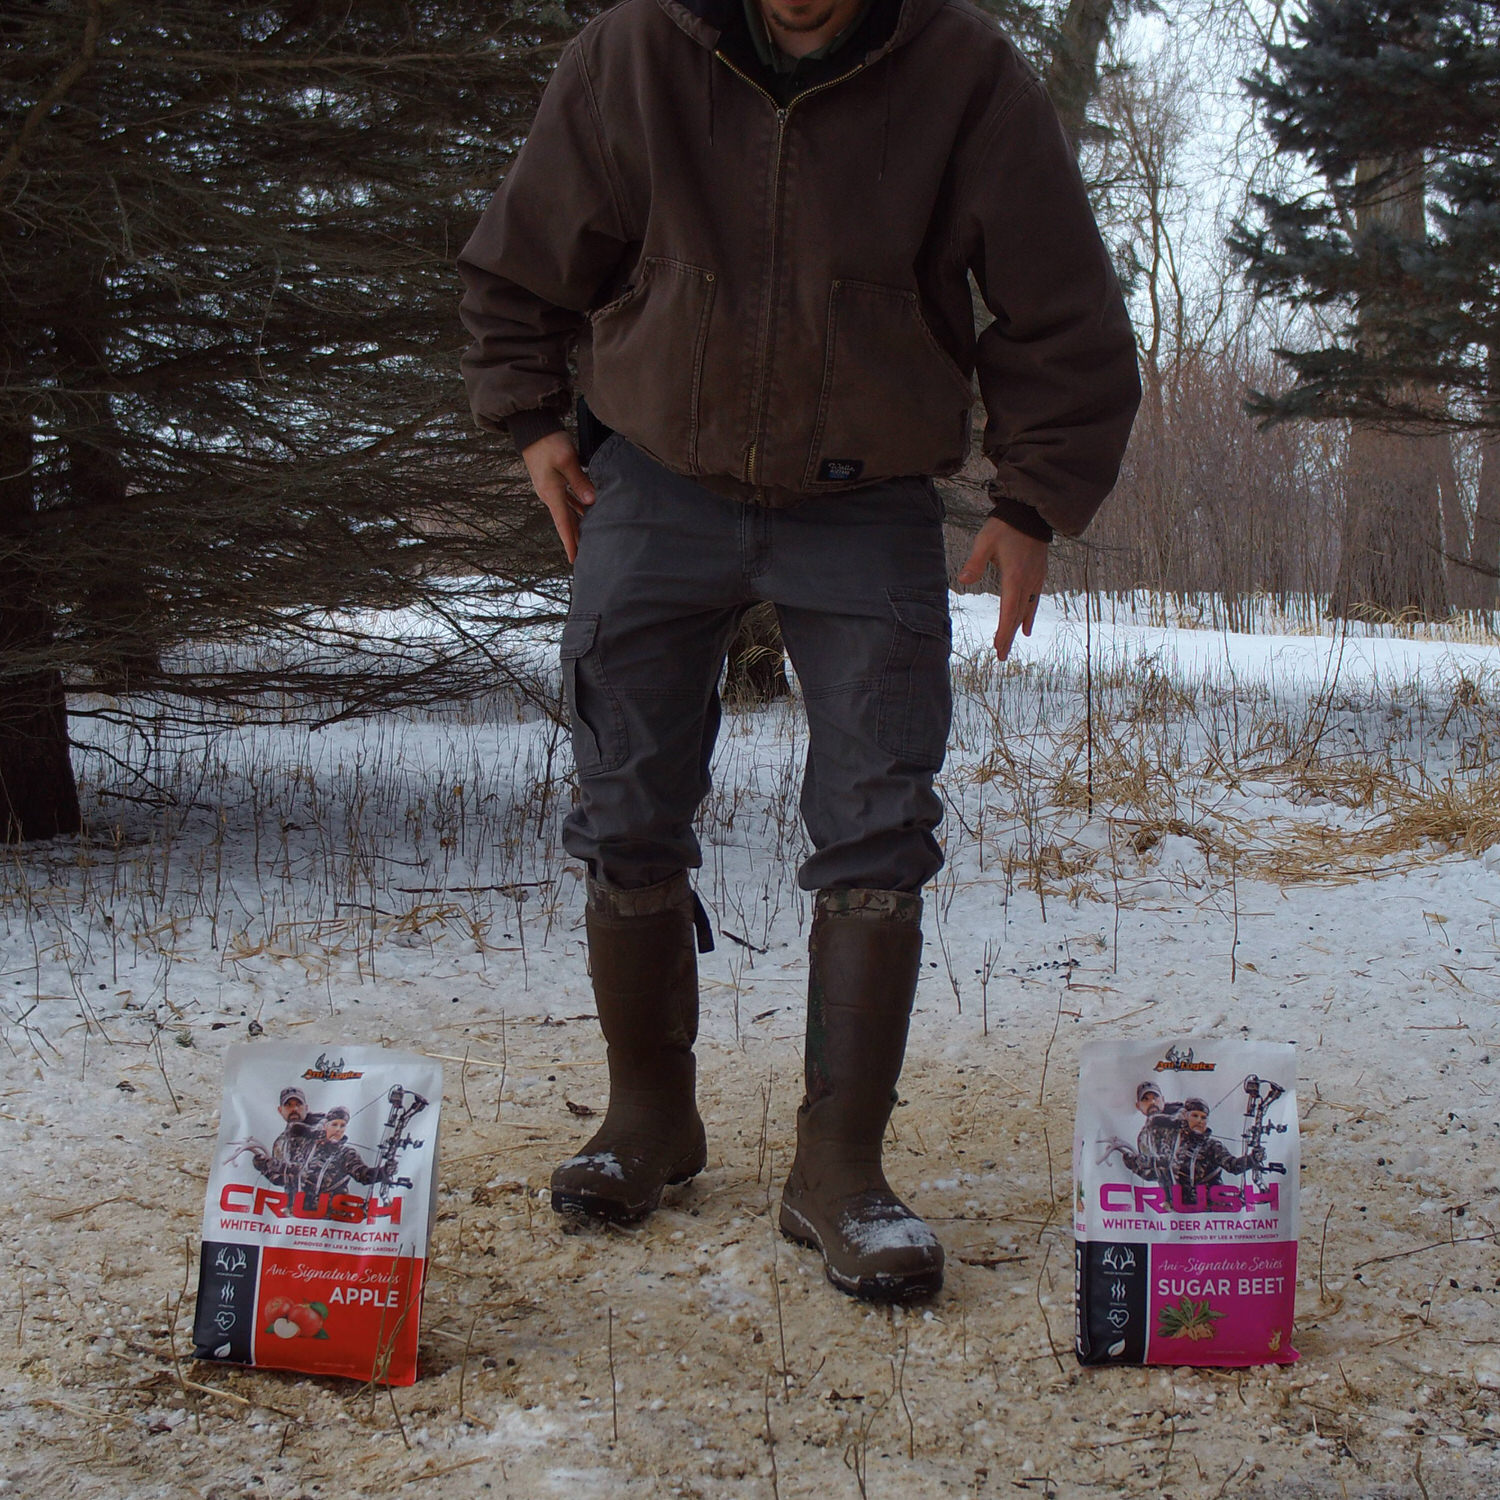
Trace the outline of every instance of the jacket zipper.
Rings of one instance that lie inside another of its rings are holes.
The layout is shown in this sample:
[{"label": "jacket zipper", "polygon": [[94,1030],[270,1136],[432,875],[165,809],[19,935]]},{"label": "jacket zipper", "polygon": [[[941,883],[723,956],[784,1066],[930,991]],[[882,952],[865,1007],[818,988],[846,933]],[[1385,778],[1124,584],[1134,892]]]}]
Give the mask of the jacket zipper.
[{"label": "jacket zipper", "polygon": [[777,281],[777,260],[784,151],[787,120],[792,108],[801,101],[845,81],[864,69],[866,64],[862,62],[845,74],[810,88],[797,95],[784,106],[778,104],[773,96],[740,69],[723,52],[715,52],[715,56],[773,106],[777,117],[776,157],[771,207],[769,274],[765,320],[755,371],[755,411],[752,428],[752,440],[747,453],[744,477],[746,482],[758,485],[757,468],[760,455],[760,435],[765,419],[768,400],[771,349]]}]

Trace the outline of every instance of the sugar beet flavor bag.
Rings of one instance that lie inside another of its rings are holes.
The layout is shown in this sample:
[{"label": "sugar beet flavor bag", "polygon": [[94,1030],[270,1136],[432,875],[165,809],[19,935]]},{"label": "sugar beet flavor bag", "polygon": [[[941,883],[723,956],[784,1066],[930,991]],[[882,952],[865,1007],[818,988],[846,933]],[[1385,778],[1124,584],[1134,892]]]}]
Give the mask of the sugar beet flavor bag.
[{"label": "sugar beet flavor bag", "polygon": [[417,1340],[435,1198],[442,1068],[430,1059],[373,1046],[325,1048],[288,1042],[233,1046],[227,1054],[219,1136],[207,1190],[194,1340],[195,1357],[405,1385],[415,1381]]},{"label": "sugar beet flavor bag", "polygon": [[1294,1047],[1288,1044],[1180,1038],[1167,1040],[1099,1042],[1083,1049],[1074,1158],[1076,1348],[1081,1363],[1231,1366],[1291,1362],[1296,1273],[1299,1157]]}]

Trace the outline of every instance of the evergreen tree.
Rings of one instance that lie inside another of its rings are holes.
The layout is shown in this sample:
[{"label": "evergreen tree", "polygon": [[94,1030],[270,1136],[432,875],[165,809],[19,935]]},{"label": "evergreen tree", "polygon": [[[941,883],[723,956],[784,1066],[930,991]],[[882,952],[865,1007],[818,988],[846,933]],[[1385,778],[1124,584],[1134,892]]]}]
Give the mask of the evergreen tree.
[{"label": "evergreen tree", "polygon": [[[493,629],[514,615],[518,596],[559,573],[542,508],[528,501],[493,440],[472,430],[458,378],[455,255],[525,130],[561,45],[591,8],[382,0],[207,4],[205,0],[12,0],[0,14],[0,733],[0,838],[45,837],[79,827],[67,738],[67,694],[112,695],[244,712],[277,692],[320,703],[325,716],[426,698],[494,681]],[[373,640],[359,628],[360,611],[410,606],[423,621],[397,639]]]},{"label": "evergreen tree", "polygon": [[[1261,225],[1238,224],[1230,240],[1256,293],[1320,310],[1320,336],[1303,348],[1277,350],[1296,376],[1290,389],[1255,395],[1251,408],[1267,420],[1337,417],[1351,419],[1348,510],[1334,612],[1432,618],[1447,613],[1439,500],[1451,460],[1432,435],[1463,427],[1500,431],[1500,209],[1500,0],[1313,0],[1293,29],[1295,43],[1271,50],[1269,65],[1248,82],[1277,150],[1301,156],[1323,181],[1297,196],[1256,195]],[[1461,559],[1469,546],[1458,508],[1449,504],[1447,551]]]},{"label": "evergreen tree", "polygon": [[[1256,195],[1263,226],[1238,225],[1231,241],[1256,292],[1331,310],[1345,319],[1331,339],[1317,349],[1279,351],[1298,376],[1290,391],[1260,398],[1256,409],[1273,418],[1342,416],[1446,427],[1500,425],[1500,386],[1488,351],[1500,337],[1500,0],[1312,0],[1306,17],[1292,24],[1297,43],[1272,50],[1270,66],[1248,81],[1278,151],[1300,154],[1325,179],[1321,188],[1289,198]],[[1379,210],[1414,189],[1410,176],[1423,163],[1429,223],[1404,228]],[[1427,394],[1435,389],[1460,398],[1435,405]]]}]

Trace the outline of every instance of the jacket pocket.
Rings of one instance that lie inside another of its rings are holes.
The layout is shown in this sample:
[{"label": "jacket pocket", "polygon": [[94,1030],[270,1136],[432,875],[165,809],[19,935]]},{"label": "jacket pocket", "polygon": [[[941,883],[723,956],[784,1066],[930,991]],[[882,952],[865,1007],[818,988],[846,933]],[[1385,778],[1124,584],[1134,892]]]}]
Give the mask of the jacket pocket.
[{"label": "jacket pocket", "polygon": [[951,623],[945,598],[900,590],[891,590],[887,592],[893,618],[891,642],[880,684],[876,739],[884,751],[917,768],[934,772],[942,766],[951,719],[951,688],[949,670]]},{"label": "jacket pocket", "polygon": [[628,750],[628,737],[623,711],[605,676],[596,643],[599,615],[583,615],[568,618],[564,623],[560,643],[561,674],[570,723],[576,765],[580,776],[613,771],[623,764]]},{"label": "jacket pocket", "polygon": [[952,473],[961,465],[968,453],[972,383],[938,343],[922,315],[917,292],[837,278],[830,292],[822,389],[803,488],[815,490],[846,474],[868,479],[914,474]]},{"label": "jacket pocket", "polygon": [[623,432],[666,465],[679,471],[698,472],[697,448],[703,360],[716,287],[715,273],[668,257],[649,257],[641,263],[635,286],[590,315],[592,335],[586,394],[590,407],[605,424]]}]

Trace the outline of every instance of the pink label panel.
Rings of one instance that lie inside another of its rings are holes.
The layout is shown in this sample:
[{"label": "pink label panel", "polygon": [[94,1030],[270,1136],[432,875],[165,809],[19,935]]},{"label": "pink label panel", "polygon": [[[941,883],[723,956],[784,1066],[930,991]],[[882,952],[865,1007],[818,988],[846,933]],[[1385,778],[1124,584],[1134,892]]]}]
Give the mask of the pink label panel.
[{"label": "pink label panel", "polygon": [[1295,1299],[1296,1241],[1247,1245],[1165,1244],[1151,1246],[1148,1297],[1149,1329],[1145,1362],[1151,1364],[1238,1365],[1294,1361],[1298,1355],[1291,1345]]}]

